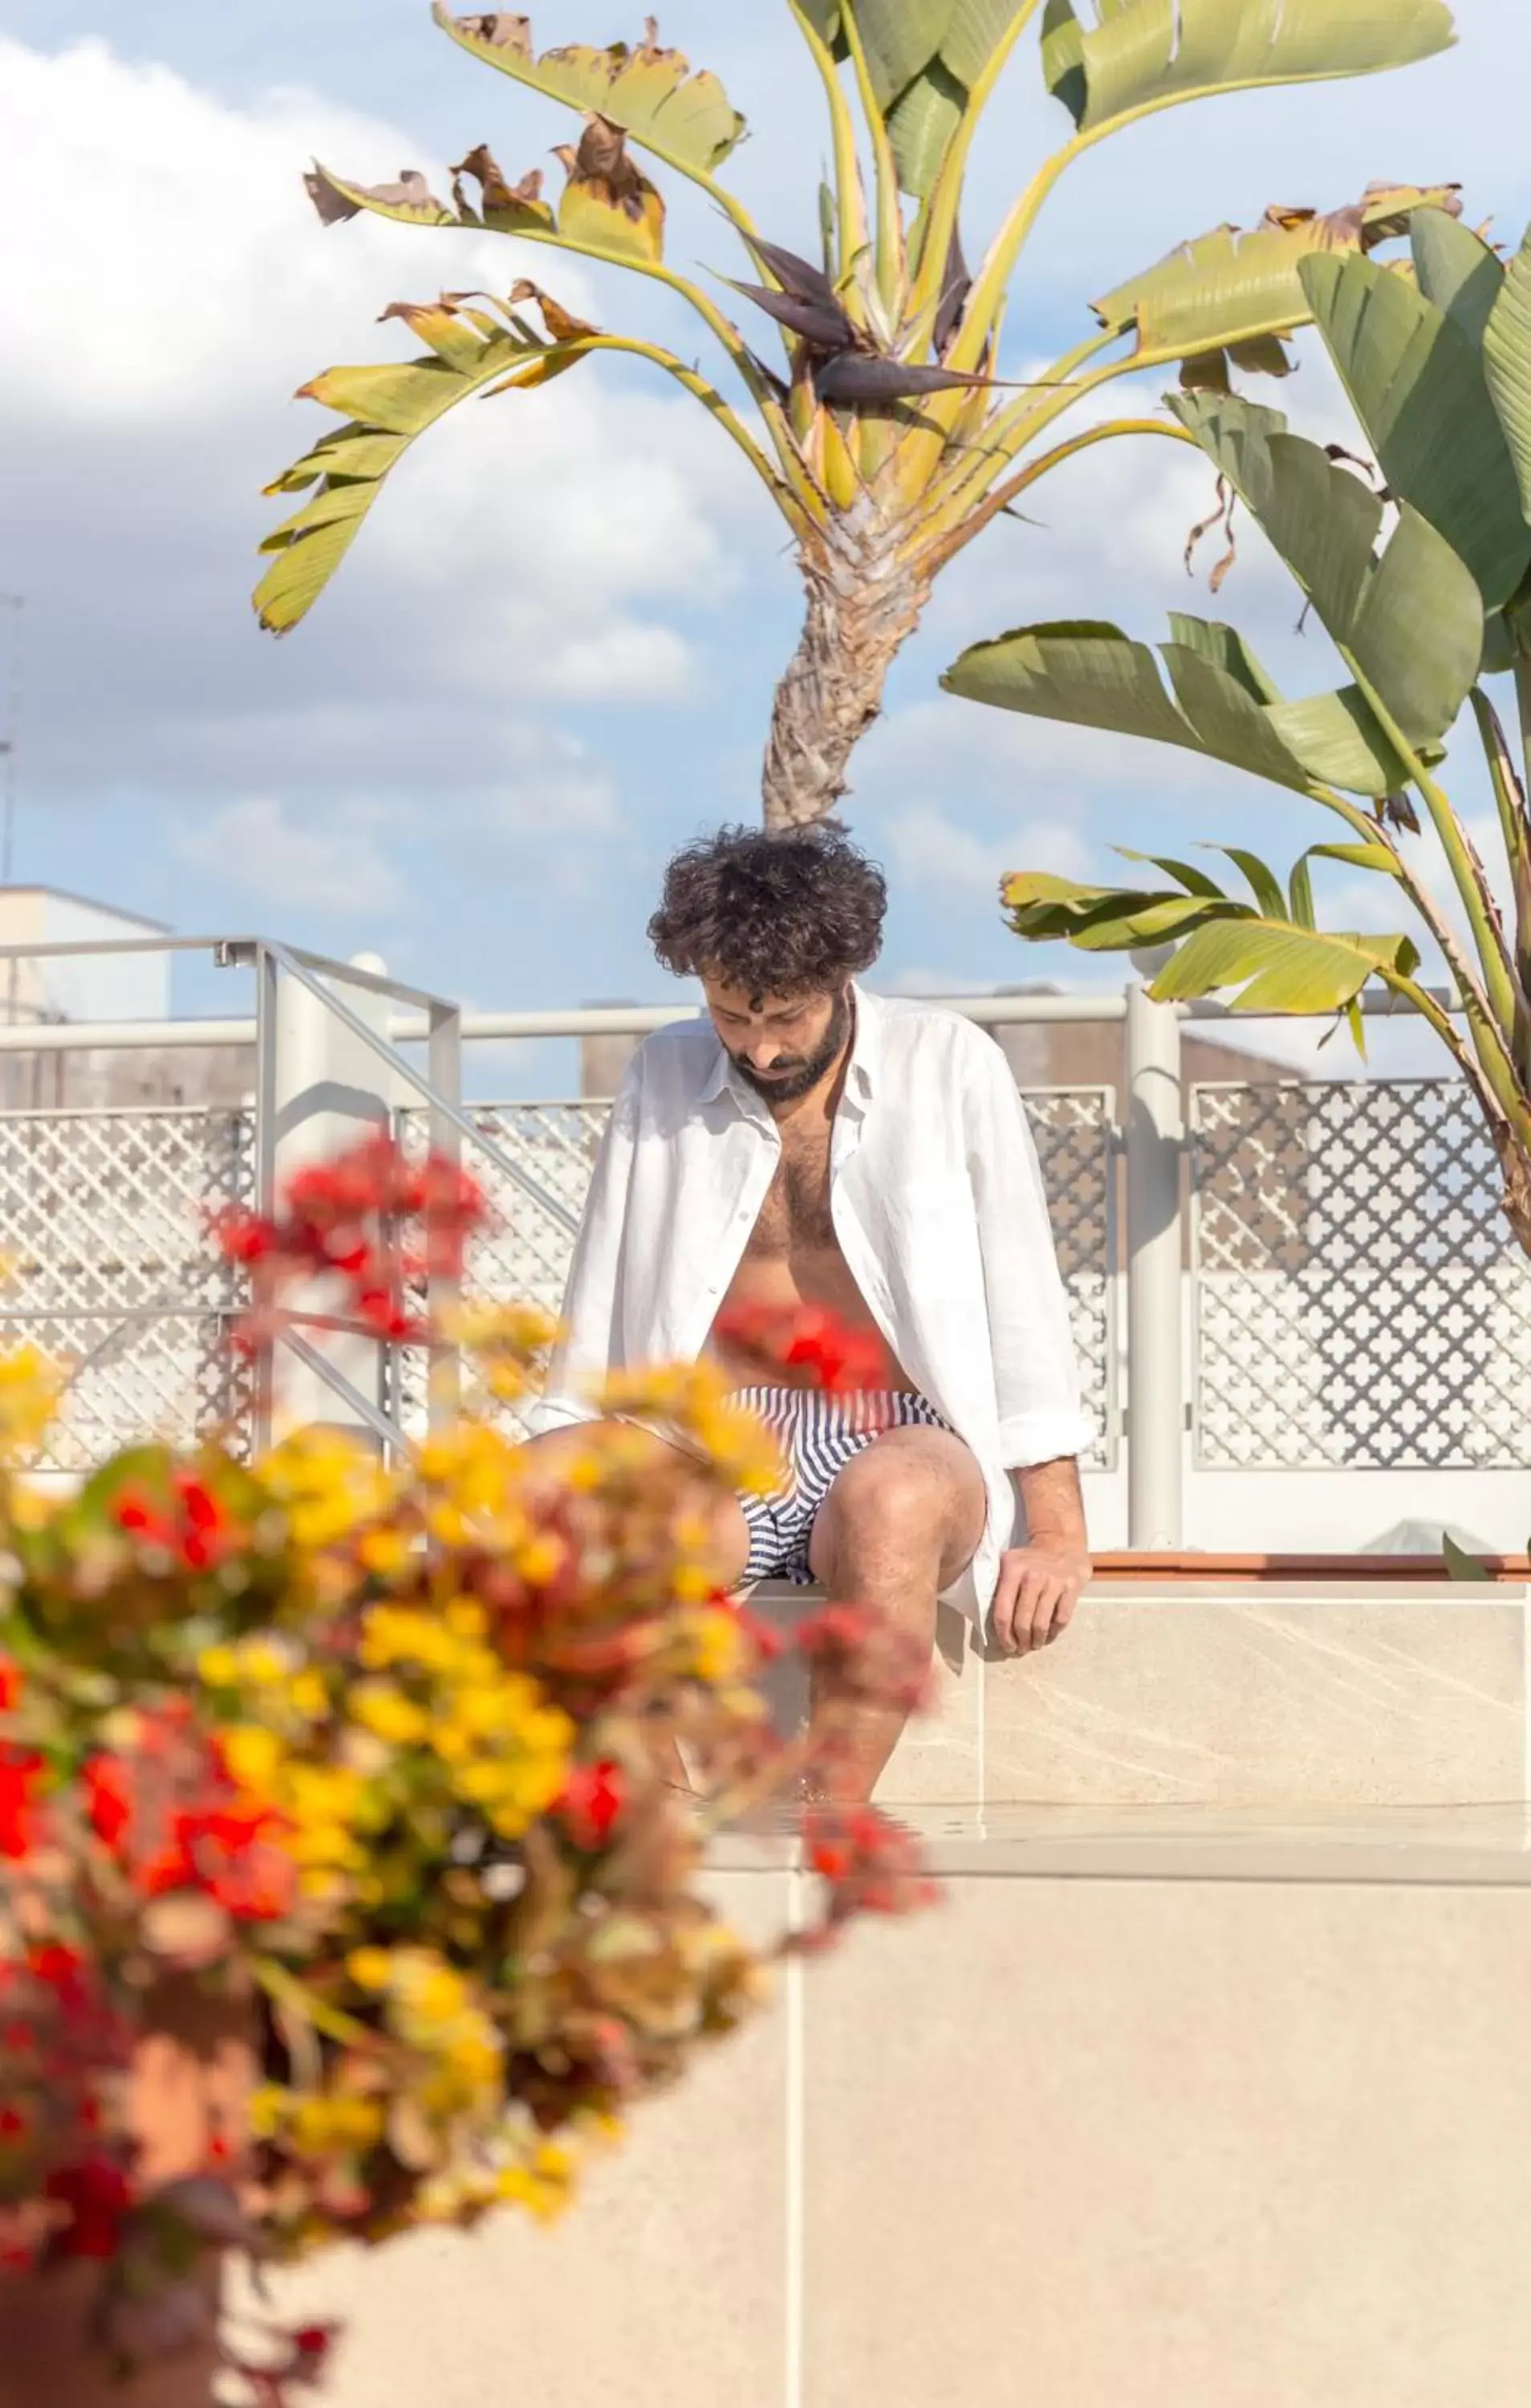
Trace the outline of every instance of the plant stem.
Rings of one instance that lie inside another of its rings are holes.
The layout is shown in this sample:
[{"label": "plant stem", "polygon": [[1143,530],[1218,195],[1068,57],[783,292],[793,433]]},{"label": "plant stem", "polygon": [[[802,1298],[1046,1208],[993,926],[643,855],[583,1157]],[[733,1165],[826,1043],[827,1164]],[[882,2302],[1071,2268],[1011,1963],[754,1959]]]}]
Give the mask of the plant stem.
[{"label": "plant stem", "polygon": [[854,0],[842,0],[841,22],[850,49],[863,111],[873,146],[877,206],[875,268],[879,293],[891,319],[896,321],[902,310],[907,269],[898,175],[892,146],[877,98],[855,12]]},{"label": "plant stem", "polygon": [[1159,437],[1189,443],[1199,449],[1187,431],[1169,422],[1149,419],[1107,421],[1068,439],[1035,460],[978,504],[959,524],[939,540],[930,554],[920,555],[923,572],[933,576],[1022,494],[1069,459],[1101,442],[1127,436]]},{"label": "plant stem", "polygon": [[831,119],[836,168],[840,277],[845,278],[856,255],[865,248],[868,236],[866,200],[856,146],[854,122],[832,54],[798,0],[788,0],[789,9],[812,57],[825,93]]},{"label": "plant stem", "polygon": [[971,91],[966,110],[944,158],[927,205],[911,303],[912,314],[929,311],[933,317],[944,287],[953,237],[956,234],[971,147],[988,104],[1020,37],[1035,19],[1043,0],[1023,0]]}]

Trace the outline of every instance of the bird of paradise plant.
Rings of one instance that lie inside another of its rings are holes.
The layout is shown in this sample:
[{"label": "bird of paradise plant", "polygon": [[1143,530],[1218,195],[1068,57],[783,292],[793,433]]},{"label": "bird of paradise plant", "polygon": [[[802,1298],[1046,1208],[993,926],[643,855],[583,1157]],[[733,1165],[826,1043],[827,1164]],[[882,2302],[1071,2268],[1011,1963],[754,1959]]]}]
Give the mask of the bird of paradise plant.
[{"label": "bird of paradise plant", "polygon": [[[1135,413],[1061,425],[1125,375],[1179,362],[1197,386],[1226,384],[1228,369],[1284,374],[1284,337],[1309,318],[1298,266],[1311,254],[1367,254],[1449,187],[1380,186],[1338,209],[1274,206],[1252,232],[1220,225],[1095,302],[1092,332],[1017,390],[997,373],[1006,306],[1047,202],[1069,168],[1104,140],[1169,108],[1232,92],[1370,73],[1424,59],[1454,39],[1444,0],[1096,0],[1095,16],[1060,0],[782,0],[785,24],[807,48],[827,108],[833,169],[820,194],[821,257],[810,260],[768,239],[722,174],[747,128],[717,78],[661,44],[652,18],[640,43],[537,49],[528,17],[507,10],[457,14],[436,0],[436,22],[469,56],[583,119],[578,140],[558,147],[564,188],[550,197],[539,167],[513,176],[483,143],[466,150],[444,200],[419,170],[373,186],[318,165],[308,180],[319,215],[331,225],[365,211],[425,229],[503,233],[516,245],[503,294],[453,293],[389,309],[426,348],[412,365],[331,368],[303,391],[341,418],[271,489],[307,497],[265,545],[275,556],[255,597],[264,624],[283,633],[300,622],[336,571],[401,454],[446,412],[468,398],[524,394],[605,353],[637,357],[667,376],[706,409],[749,462],[786,523],[807,595],[804,635],[775,696],[762,789],[767,827],[812,824],[845,795],[852,749],[879,713],[891,664],[918,624],[937,578],[993,522],[1072,456],[1124,437],[1183,438],[1173,423]],[[973,146],[1025,36],[1036,33],[1043,78],[1069,129],[1014,194],[975,274],[964,262],[963,223]],[[718,355],[721,381],[657,341],[580,321],[525,271],[537,248],[614,265],[689,305]],[[666,197],[637,154],[701,189],[743,247],[746,276],[712,290],[666,256]],[[785,355],[773,366],[731,307],[736,294],[774,323]]]}]

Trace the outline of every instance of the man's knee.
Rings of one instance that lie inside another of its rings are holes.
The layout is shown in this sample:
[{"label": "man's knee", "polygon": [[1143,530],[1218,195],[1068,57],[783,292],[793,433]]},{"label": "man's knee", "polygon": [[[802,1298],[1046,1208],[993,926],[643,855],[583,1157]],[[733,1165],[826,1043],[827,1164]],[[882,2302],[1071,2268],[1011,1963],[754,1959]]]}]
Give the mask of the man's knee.
[{"label": "man's knee", "polygon": [[886,1544],[902,1552],[947,1554],[955,1534],[973,1517],[976,1504],[981,1527],[982,1480],[959,1441],[902,1447],[892,1440],[877,1442],[847,1466],[833,1486],[821,1517],[832,1544],[863,1547]]}]

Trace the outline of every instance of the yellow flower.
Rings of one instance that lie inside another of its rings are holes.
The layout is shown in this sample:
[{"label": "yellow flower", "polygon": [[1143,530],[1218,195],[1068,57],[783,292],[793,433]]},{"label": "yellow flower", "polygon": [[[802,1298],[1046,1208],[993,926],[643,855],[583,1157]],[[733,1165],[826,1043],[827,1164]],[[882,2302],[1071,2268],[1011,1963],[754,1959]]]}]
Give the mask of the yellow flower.
[{"label": "yellow flower", "polygon": [[691,1650],[690,1674],[711,1687],[720,1687],[737,1679],[747,1661],[747,1644],[737,1618],[722,1607],[689,1613],[684,1619],[683,1629]]},{"label": "yellow flower", "polygon": [[408,1568],[414,1552],[413,1541],[407,1533],[394,1526],[383,1525],[364,1532],[358,1543],[357,1555],[365,1570],[379,1579],[394,1578]]},{"label": "yellow flower", "polygon": [[563,1541],[551,1533],[542,1533],[533,1538],[515,1552],[512,1559],[516,1572],[530,1586],[546,1586],[555,1578],[564,1565],[566,1551]]},{"label": "yellow flower", "polygon": [[277,1735],[264,1727],[247,1724],[232,1727],[222,1734],[223,1757],[232,1778],[242,1786],[263,1796],[270,1796],[284,1760],[284,1749]]},{"label": "yellow flower", "polygon": [[296,1713],[309,1721],[321,1720],[329,1711],[329,1695],[322,1675],[310,1667],[296,1674],[291,1682],[288,1691],[288,1701]]},{"label": "yellow flower", "polygon": [[435,1615],[407,1608],[375,1605],[365,1614],[360,1654],[363,1663],[372,1670],[384,1670],[403,1663],[430,1670],[441,1670],[451,1663],[457,1644],[449,1629]]},{"label": "yellow flower", "polygon": [[406,1746],[423,1739],[429,1727],[428,1715],[403,1690],[379,1679],[358,1684],[351,1692],[348,1702],[350,1715],[366,1729],[392,1745]]},{"label": "yellow flower", "polygon": [[389,1988],[394,1975],[394,1959],[390,1952],[380,1947],[362,1947],[352,1952],[347,1958],[347,1971],[357,1986],[369,1992],[378,1993]]},{"label": "yellow flower", "polygon": [[293,1433],[265,1457],[259,1468],[266,1488],[286,1507],[293,1538],[300,1547],[320,1549],[336,1545],[365,1523],[379,1518],[389,1507],[393,1493],[392,1478],[365,1440],[335,1430],[307,1429]]},{"label": "yellow flower", "polygon": [[246,1641],[238,1653],[239,1672],[245,1680],[257,1686],[272,1686],[285,1680],[293,1670],[289,1656],[280,1646],[268,1640],[251,1639]]},{"label": "yellow flower", "polygon": [[259,2141],[274,2138],[280,2130],[293,2104],[293,2094],[278,2086],[263,2085],[250,2093],[247,2110],[248,2122],[252,2136]]},{"label": "yellow flower", "polygon": [[223,1688],[235,1686],[239,1680],[239,1656],[235,1649],[227,1645],[219,1645],[204,1650],[198,1660],[198,1675],[207,1686]]},{"label": "yellow flower", "polygon": [[500,2200],[525,2206],[541,2220],[551,2221],[567,2206],[572,2196],[576,2172],[575,2161],[570,2151],[555,2143],[544,2142],[521,2161],[504,2168],[498,2177],[496,2187]]},{"label": "yellow flower", "polygon": [[291,2118],[289,2133],[293,2145],[302,2154],[318,2157],[338,2150],[361,2152],[374,2145],[382,2134],[385,2119],[383,2108],[377,2100],[353,2095],[334,2094],[299,2099]]},{"label": "yellow flower", "polygon": [[0,1356],[0,1460],[11,1462],[35,1453],[54,1420],[64,1383],[62,1377],[34,1345],[26,1344]]}]

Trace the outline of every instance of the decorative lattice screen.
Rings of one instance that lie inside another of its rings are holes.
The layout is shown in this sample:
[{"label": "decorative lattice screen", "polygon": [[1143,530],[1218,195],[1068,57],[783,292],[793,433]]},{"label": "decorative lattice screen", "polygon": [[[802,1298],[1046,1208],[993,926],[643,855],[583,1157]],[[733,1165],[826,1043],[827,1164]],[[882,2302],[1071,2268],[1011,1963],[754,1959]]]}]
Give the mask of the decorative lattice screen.
[{"label": "decorative lattice screen", "polygon": [[1499,1210],[1497,1163],[1468,1089],[1454,1080],[1198,1086],[1192,1106],[1197,1458],[1205,1467],[1514,1468],[1531,1461],[1531,1267],[1514,1247]]},{"label": "decorative lattice screen", "polygon": [[32,1341],[70,1372],[64,1411],[45,1468],[78,1470],[114,1447],[147,1434],[177,1438],[225,1426],[241,1437],[248,1433],[249,1371],[222,1343],[228,1317],[238,1306],[237,1281],[207,1242],[207,1216],[222,1203],[250,1200],[253,1189],[253,1127],[250,1115],[236,1110],[146,1109],[0,1114],[0,1250],[7,1274],[0,1289],[0,1342]]}]

